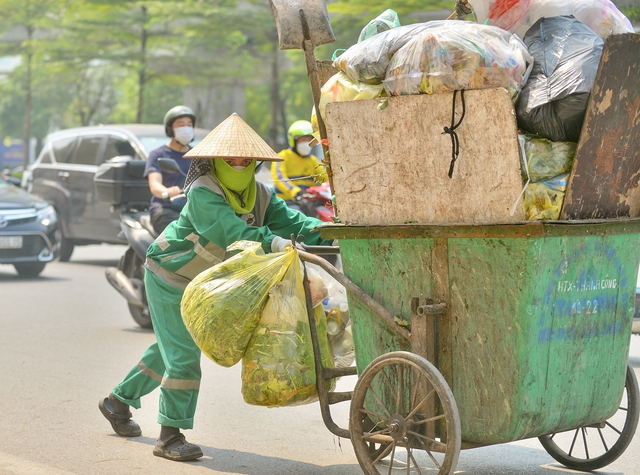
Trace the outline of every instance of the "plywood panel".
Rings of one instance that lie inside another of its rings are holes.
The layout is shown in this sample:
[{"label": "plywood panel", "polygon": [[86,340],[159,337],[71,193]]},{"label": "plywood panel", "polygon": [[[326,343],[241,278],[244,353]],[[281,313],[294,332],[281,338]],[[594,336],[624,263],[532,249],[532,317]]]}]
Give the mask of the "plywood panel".
[{"label": "plywood panel", "polygon": [[590,219],[640,216],[640,189],[638,185],[640,172],[640,34],[612,35],[606,40],[599,68],[588,106],[560,219]]},{"label": "plywood panel", "polygon": [[[510,212],[522,190],[515,113],[508,93],[503,89],[465,91],[466,113],[457,131],[461,150],[451,179],[448,174],[452,153],[450,136],[443,133],[444,126],[451,126],[453,94],[408,96],[389,98],[385,104],[379,99],[327,104],[326,118],[334,192],[336,196],[339,216],[343,222],[371,225],[384,225],[408,223],[433,224],[465,223],[470,224],[506,223],[525,220],[521,202],[510,217]],[[463,112],[459,93],[456,108],[456,123]]]}]

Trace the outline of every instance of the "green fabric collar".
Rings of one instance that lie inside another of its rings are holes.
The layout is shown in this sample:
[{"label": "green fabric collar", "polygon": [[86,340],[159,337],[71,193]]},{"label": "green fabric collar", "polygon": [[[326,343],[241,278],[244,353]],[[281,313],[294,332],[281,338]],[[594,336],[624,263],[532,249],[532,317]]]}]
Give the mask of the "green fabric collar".
[{"label": "green fabric collar", "polygon": [[211,168],[211,172],[217,180],[224,191],[228,201],[234,211],[238,214],[246,214],[253,210],[255,205],[257,190],[255,175],[256,160],[252,160],[251,164],[242,170],[236,170],[222,159],[210,159]]}]

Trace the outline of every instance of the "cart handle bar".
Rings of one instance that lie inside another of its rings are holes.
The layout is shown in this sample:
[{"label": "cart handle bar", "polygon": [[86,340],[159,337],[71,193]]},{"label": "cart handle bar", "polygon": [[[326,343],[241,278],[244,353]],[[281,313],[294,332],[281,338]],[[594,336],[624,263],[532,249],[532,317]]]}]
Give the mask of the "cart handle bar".
[{"label": "cart handle bar", "polygon": [[324,259],[304,251],[298,250],[298,253],[302,261],[313,263],[321,267],[375,313],[380,317],[391,327],[409,341],[411,341],[411,332],[406,328],[397,324],[394,319],[394,316],[375,300],[367,294],[336,268]]},{"label": "cart handle bar", "polygon": [[340,250],[339,246],[320,246],[306,245],[298,240],[297,243],[301,246],[304,251],[311,253],[315,255],[335,255],[340,254]]}]

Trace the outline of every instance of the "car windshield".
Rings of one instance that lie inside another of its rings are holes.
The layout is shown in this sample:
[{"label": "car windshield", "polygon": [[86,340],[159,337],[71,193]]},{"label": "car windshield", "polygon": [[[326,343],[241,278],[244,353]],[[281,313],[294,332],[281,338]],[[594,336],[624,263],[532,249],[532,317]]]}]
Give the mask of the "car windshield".
[{"label": "car windshield", "polygon": [[[170,140],[167,136],[140,136],[138,137],[142,144],[148,152],[150,152],[162,146],[167,144]],[[193,147],[202,140],[196,137],[189,145]]]},{"label": "car windshield", "polygon": [[169,142],[169,138],[165,136],[139,136],[140,141],[147,151],[147,153],[166,144]]}]

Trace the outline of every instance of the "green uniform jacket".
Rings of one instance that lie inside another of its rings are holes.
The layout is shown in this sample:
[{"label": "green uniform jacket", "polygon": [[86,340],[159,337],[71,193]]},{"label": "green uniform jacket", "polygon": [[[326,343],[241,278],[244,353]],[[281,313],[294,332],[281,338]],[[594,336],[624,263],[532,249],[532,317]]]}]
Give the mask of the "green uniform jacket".
[{"label": "green uniform jacket", "polygon": [[226,248],[235,241],[246,240],[260,242],[265,253],[271,252],[271,243],[276,235],[285,238],[290,238],[291,234],[304,236],[306,243],[314,245],[331,245],[331,240],[322,240],[319,233],[310,231],[322,224],[322,221],[308,217],[298,211],[290,209],[269,187],[257,181],[257,200],[251,214],[237,215],[228,203],[224,192],[213,175],[207,174],[195,180],[188,193],[188,201],[177,221],[172,222],[148,249],[145,265],[149,270],[170,285],[182,289],[199,273],[223,261],[232,255],[226,252]]}]

